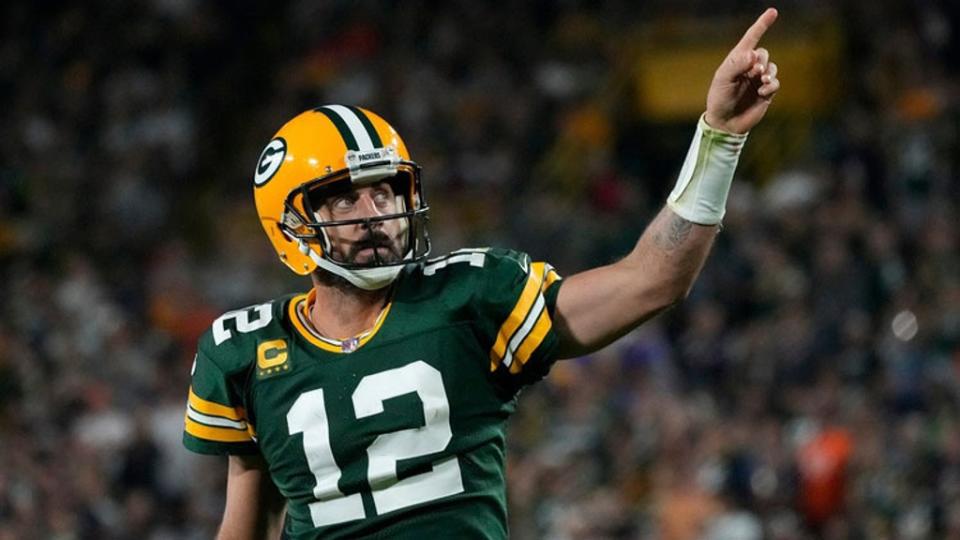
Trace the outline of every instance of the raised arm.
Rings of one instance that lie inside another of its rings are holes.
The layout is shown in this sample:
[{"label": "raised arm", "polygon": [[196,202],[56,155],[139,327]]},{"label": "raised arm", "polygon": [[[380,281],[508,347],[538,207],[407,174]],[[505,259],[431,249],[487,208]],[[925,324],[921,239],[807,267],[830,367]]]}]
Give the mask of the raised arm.
[{"label": "raised arm", "polygon": [[265,462],[258,456],[243,456],[233,455],[229,457],[226,505],[217,540],[279,540],[281,536],[285,502],[270,478]]},{"label": "raised arm", "polygon": [[739,155],[747,133],[763,118],[772,98],[780,87],[776,64],[770,61],[769,52],[758,46],[760,39],[777,18],[777,10],[770,8],[757,19],[716,70],[707,95],[707,105],[675,187],[663,208],[646,229],[630,254],[616,263],[568,277],[560,288],[554,319],[560,336],[560,358],[585,354],[605,346],[647,320],[682,300],[689,292],[706,259],[723,216],[727,195]]}]

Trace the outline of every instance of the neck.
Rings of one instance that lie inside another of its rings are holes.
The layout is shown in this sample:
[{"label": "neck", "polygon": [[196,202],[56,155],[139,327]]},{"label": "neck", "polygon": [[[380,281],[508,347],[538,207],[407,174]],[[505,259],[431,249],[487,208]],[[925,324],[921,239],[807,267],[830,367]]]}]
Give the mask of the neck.
[{"label": "neck", "polygon": [[313,284],[316,294],[316,300],[310,310],[310,319],[315,329],[328,338],[342,340],[355,336],[373,327],[377,319],[387,302],[392,287],[385,287],[379,290],[367,291],[354,286],[342,278],[325,272],[319,272],[312,275]]}]

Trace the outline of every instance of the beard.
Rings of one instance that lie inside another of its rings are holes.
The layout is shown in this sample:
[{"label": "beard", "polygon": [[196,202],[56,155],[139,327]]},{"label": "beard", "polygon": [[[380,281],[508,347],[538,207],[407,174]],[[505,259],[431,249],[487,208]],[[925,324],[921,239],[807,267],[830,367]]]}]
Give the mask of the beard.
[{"label": "beard", "polygon": [[[397,263],[403,261],[406,250],[406,237],[409,230],[404,225],[399,232],[392,238],[380,228],[370,229],[360,239],[348,244],[334,241],[329,252],[329,257],[339,264],[348,264],[372,268],[383,265]],[[319,283],[356,294],[360,290],[345,278],[332,272],[317,268],[313,273],[315,283]],[[361,291],[365,293],[376,293],[379,291]]]}]

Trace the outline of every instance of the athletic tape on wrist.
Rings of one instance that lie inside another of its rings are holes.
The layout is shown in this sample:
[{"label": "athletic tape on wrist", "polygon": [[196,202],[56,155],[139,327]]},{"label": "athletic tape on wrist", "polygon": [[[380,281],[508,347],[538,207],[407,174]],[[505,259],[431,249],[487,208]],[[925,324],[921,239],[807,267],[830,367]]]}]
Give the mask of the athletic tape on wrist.
[{"label": "athletic tape on wrist", "polygon": [[668,197],[668,206],[678,215],[688,221],[704,225],[715,225],[721,222],[725,213],[725,205],[742,148],[747,138],[747,134],[732,134],[712,128],[708,125],[702,115],[699,119],[694,137],[681,170],[675,187]]}]

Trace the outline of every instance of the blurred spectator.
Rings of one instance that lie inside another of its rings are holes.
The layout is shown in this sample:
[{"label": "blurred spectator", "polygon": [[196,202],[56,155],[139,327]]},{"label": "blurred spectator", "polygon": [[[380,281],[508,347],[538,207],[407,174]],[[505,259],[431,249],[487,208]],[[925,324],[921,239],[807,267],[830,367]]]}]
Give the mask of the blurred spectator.
[{"label": "blurred spectator", "polygon": [[805,519],[815,531],[821,533],[833,517],[845,514],[845,500],[847,496],[847,469],[853,448],[850,434],[839,428],[825,428],[801,446],[798,453],[799,483],[799,505]]}]

